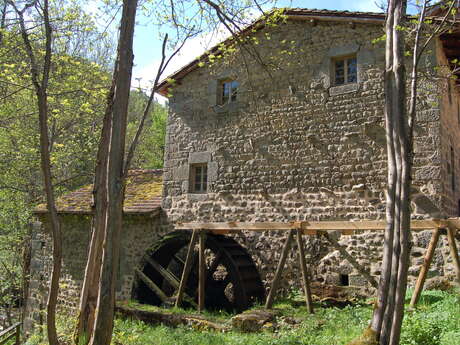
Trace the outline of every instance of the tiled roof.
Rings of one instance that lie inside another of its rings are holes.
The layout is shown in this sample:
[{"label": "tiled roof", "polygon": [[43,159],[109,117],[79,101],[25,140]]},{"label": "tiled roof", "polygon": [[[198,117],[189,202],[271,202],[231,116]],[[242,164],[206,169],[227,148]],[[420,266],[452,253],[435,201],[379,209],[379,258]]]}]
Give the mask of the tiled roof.
[{"label": "tiled roof", "polygon": [[[133,170],[130,171],[126,186],[124,206],[124,213],[135,214],[140,214],[151,213],[159,211],[161,207],[162,191],[162,170]],[[92,213],[92,185],[87,185],[73,192],[70,192],[58,198],[56,205],[59,213],[86,214]],[[40,204],[34,210],[35,213],[47,213],[46,204]]]},{"label": "tiled roof", "polygon": [[[296,8],[287,8],[284,13],[290,19],[306,19],[330,21],[341,21],[345,20],[350,22],[354,21],[366,22],[370,24],[383,23],[385,19],[385,13],[365,12],[358,12],[331,10],[308,9]],[[158,84],[156,91],[165,96],[168,94],[168,88],[172,85],[170,80],[178,81],[197,68],[200,62],[206,59],[209,54],[217,52],[220,48],[221,44],[218,44],[180,69],[170,75]],[[258,19],[240,32],[239,35],[243,35],[263,26],[263,19]],[[233,37],[230,37],[222,43],[225,44],[230,43]]]},{"label": "tiled roof", "polygon": [[294,8],[288,8],[285,13],[288,15],[298,14],[311,16],[312,15],[336,16],[339,17],[351,17],[370,18],[385,19],[385,13],[379,12],[366,12],[350,11],[336,10],[316,9]]}]

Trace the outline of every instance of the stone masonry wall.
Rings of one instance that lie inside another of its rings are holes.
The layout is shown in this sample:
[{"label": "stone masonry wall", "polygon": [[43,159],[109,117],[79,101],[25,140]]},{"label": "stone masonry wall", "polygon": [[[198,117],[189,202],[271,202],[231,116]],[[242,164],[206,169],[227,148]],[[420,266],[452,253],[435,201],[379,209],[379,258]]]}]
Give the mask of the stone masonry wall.
[{"label": "stone masonry wall", "polygon": [[[82,215],[61,215],[61,220],[63,235],[63,258],[58,301],[60,310],[69,313],[73,313],[77,310],[81,288],[83,282],[90,236],[90,220],[88,216]],[[163,215],[154,217],[149,216],[125,216],[121,243],[120,262],[120,280],[117,289],[117,299],[122,300],[130,299],[134,280],[134,268],[140,266],[143,255],[164,234],[171,230]],[[52,243],[49,233],[49,223],[46,217],[41,217],[39,222],[35,222],[33,231],[30,273],[30,280],[24,329],[29,332],[35,324],[43,324],[46,320],[42,313],[46,306],[49,279],[51,275],[52,261]]]},{"label": "stone masonry wall", "polygon": [[[172,93],[168,123],[164,176],[164,208],[171,222],[184,221],[261,221],[385,219],[386,149],[383,118],[383,78],[384,53],[381,45],[373,45],[372,40],[382,35],[382,27],[376,25],[323,22],[312,23],[292,21],[254,33],[253,45],[229,58],[197,69],[178,82]],[[415,218],[440,217],[452,213],[444,208],[442,186],[440,105],[435,81],[421,78],[420,83],[415,141],[416,155],[414,161],[413,213]],[[321,238],[310,238],[306,246],[312,275],[318,281],[337,282],[342,274],[349,275],[350,284],[361,285],[362,277]],[[281,252],[283,233],[246,233],[238,239],[250,252],[257,263],[266,283],[270,281]],[[383,235],[373,232],[339,238],[340,243],[348,248],[350,253],[374,275],[378,275]],[[358,66],[358,83],[334,87],[330,75],[333,58],[356,54]],[[208,193],[194,194],[189,190],[190,167],[192,163],[208,163]],[[231,77],[240,83],[236,102],[221,106],[216,103],[219,80]],[[422,259],[421,254],[429,239],[429,232],[414,234],[414,249],[409,280],[413,282]],[[285,286],[298,286],[299,280],[295,256],[291,256],[284,277]],[[443,274],[445,249],[439,248],[432,275]],[[436,56],[431,53],[423,58],[420,68],[433,68],[436,64]]]}]

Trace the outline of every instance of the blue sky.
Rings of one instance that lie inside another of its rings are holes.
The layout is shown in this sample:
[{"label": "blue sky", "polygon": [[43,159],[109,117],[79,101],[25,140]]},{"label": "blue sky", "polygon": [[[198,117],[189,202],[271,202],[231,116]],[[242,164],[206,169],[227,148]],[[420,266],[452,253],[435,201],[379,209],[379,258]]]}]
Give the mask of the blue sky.
[{"label": "blue sky", "polygon": [[[141,11],[138,11],[137,21],[137,25],[135,29],[134,48],[134,55],[133,86],[140,85],[146,89],[149,85],[149,81],[153,79],[156,73],[161,56],[161,45],[162,41],[158,37],[158,32],[156,32],[156,28],[148,24],[149,19],[143,15]],[[284,0],[278,0],[276,7],[293,7],[319,9],[380,12],[374,0]],[[213,37],[211,40],[209,35],[189,40],[182,50],[181,54],[174,58],[163,77],[177,70],[198,56],[212,45],[217,43],[225,37],[221,33],[220,37]],[[87,3],[86,10],[93,13],[98,13],[99,0],[92,0]],[[105,28],[106,22],[102,17],[97,14],[95,16],[100,18],[100,26]]]}]

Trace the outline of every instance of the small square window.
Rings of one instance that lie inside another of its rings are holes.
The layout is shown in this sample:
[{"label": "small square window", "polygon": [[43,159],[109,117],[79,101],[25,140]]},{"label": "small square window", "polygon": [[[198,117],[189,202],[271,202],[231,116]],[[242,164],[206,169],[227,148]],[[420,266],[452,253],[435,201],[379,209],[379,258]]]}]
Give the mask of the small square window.
[{"label": "small square window", "polygon": [[192,164],[190,167],[190,192],[193,193],[206,193],[207,191],[207,163],[202,163],[198,164]]},{"label": "small square window", "polygon": [[233,102],[234,102],[238,99],[237,98],[239,83],[235,80],[222,80],[220,86],[220,103],[221,105]]},{"label": "small square window", "polygon": [[340,85],[352,83],[357,83],[357,61],[356,56],[351,56],[353,57],[349,57],[334,59],[333,63],[334,71],[334,85]]}]

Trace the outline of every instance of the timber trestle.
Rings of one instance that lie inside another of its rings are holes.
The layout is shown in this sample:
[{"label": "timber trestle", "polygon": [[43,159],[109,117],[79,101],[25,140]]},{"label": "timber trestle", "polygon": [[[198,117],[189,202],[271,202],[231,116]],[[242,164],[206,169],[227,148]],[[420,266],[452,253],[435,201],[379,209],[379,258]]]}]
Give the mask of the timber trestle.
[{"label": "timber trestle", "polygon": [[[303,287],[305,295],[305,301],[309,312],[313,314],[313,308],[308,273],[308,269],[305,258],[303,235],[323,235],[369,282],[373,287],[377,287],[377,282],[333,237],[329,236],[330,232],[337,231],[344,235],[352,235],[357,231],[383,231],[386,227],[386,221],[320,221],[272,222],[202,222],[178,223],[175,228],[179,230],[193,230],[175,302],[176,306],[180,305],[184,297],[184,290],[193,264],[192,253],[197,242],[199,243],[198,277],[198,310],[202,311],[204,307],[206,263],[205,254],[206,233],[224,235],[239,233],[243,231],[284,231],[288,233],[266,301],[265,306],[268,310],[272,307],[275,296],[278,289],[281,277],[294,237],[297,241],[298,256],[303,280]],[[455,236],[460,226],[460,218],[451,218],[447,219],[437,219],[415,220],[411,221],[411,231],[433,230],[431,241],[427,248],[424,260],[416,284],[411,303],[412,308],[416,304],[420,296],[439,238],[442,233],[447,235],[450,251],[456,272],[457,281],[460,285],[460,263],[458,249],[456,243]]]}]

